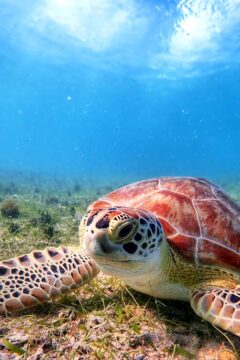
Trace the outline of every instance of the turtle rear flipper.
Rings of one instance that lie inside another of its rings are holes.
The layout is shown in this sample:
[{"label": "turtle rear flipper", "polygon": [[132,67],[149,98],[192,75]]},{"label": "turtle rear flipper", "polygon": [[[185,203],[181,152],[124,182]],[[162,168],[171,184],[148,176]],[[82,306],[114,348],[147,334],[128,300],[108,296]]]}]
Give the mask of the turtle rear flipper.
[{"label": "turtle rear flipper", "polygon": [[232,289],[217,287],[211,287],[207,286],[203,288],[195,289],[192,291],[190,301],[191,301],[191,305],[195,312],[200,316],[211,323],[225,330],[227,330],[240,337],[240,290],[239,285]]},{"label": "turtle rear flipper", "polygon": [[32,307],[40,303],[46,302],[66,293],[70,292],[88,282],[96,276],[99,271],[99,269],[95,262],[89,257],[76,250],[63,246],[58,247],[49,247],[43,250],[35,250],[28,254],[0,262],[0,313],[5,313],[17,311]]}]

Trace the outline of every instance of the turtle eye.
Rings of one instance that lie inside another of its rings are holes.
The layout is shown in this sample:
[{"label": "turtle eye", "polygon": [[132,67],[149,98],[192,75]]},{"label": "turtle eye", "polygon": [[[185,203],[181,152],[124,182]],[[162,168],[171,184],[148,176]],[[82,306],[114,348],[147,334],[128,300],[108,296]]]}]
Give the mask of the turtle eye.
[{"label": "turtle eye", "polygon": [[118,232],[118,236],[121,240],[121,238],[125,238],[128,237],[129,233],[130,235],[133,229],[133,224],[131,223],[128,224],[124,224],[120,229]]},{"label": "turtle eye", "polygon": [[136,223],[132,221],[125,221],[125,222],[118,224],[117,225],[114,230],[111,237],[114,242],[120,242],[120,243],[127,240],[134,235],[136,228]]}]

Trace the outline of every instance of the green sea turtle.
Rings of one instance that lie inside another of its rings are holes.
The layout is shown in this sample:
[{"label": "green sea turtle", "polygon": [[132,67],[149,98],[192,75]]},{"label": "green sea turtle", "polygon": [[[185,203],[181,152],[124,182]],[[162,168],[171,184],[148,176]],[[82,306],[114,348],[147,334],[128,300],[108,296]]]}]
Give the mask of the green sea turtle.
[{"label": "green sea turtle", "polygon": [[27,308],[52,299],[61,294],[66,293],[84,284],[97,275],[99,269],[106,273],[119,277],[135,290],[160,298],[189,301],[194,311],[209,322],[240,336],[240,206],[216,186],[204,179],[176,177],[147,180],[131,184],[108,194],[90,205],[81,222],[80,229],[80,249],[76,250],[62,246],[58,248],[47,248],[43,251],[35,250],[29,254],[0,262],[0,313],[6,313]]}]

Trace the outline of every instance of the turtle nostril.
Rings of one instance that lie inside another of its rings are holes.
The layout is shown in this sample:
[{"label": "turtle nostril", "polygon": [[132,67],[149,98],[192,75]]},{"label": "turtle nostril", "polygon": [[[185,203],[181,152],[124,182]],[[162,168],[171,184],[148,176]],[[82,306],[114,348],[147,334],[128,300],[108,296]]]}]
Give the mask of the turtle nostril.
[{"label": "turtle nostril", "polygon": [[132,230],[133,229],[133,225],[131,224],[127,224],[123,227],[122,227],[118,234],[119,237],[122,238],[126,237]]}]

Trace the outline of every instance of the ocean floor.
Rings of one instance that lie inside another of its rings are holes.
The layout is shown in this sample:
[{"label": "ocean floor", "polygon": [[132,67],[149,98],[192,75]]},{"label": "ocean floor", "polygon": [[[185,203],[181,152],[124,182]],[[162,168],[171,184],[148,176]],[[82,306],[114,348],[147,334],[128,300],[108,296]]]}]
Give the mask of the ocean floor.
[{"label": "ocean floor", "polygon": [[[101,274],[98,278],[74,293],[53,303],[44,304],[25,312],[7,317],[0,316],[0,360],[11,359],[98,359],[128,359],[142,360],[157,359],[238,359],[240,355],[240,339],[228,333],[220,331],[196,316],[187,303],[161,300],[152,298],[136,292],[126,286],[119,280]],[[31,181],[16,183],[5,179],[1,182],[0,178],[0,260],[29,252],[33,249],[41,249],[47,246],[58,246],[62,244],[78,245],[78,228],[80,220],[89,203],[103,194],[113,190],[112,186],[86,187],[77,182],[66,185],[58,182],[41,184]],[[225,190],[240,202],[240,179],[221,183]]]}]

